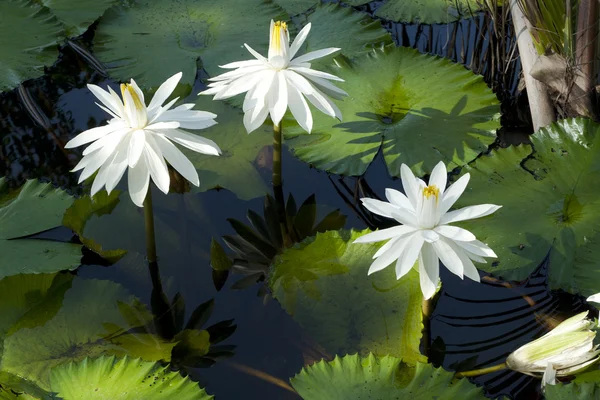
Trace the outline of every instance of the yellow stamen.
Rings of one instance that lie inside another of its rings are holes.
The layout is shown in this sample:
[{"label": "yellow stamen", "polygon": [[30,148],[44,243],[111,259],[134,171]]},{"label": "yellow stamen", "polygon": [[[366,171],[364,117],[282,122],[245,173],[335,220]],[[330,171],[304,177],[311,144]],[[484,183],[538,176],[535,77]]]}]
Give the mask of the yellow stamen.
[{"label": "yellow stamen", "polygon": [[436,204],[439,199],[439,188],[435,185],[431,185],[426,187],[423,189],[423,196],[424,194],[425,198],[428,198],[433,195],[436,199]]},{"label": "yellow stamen", "polygon": [[129,92],[134,103],[136,109],[140,110],[144,108],[144,105],[139,97],[137,93],[131,84],[121,84],[120,87],[124,104],[126,103],[125,91]]},{"label": "yellow stamen", "polygon": [[282,21],[278,21],[274,23],[273,34],[273,47],[276,51],[280,51],[281,49],[281,39],[282,29],[284,34],[287,34],[287,23]]}]

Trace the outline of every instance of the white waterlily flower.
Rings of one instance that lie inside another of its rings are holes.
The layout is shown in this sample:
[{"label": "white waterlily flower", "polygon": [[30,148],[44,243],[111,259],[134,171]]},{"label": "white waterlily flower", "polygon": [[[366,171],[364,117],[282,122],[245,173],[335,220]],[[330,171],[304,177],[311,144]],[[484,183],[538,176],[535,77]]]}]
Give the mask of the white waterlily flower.
[{"label": "white waterlily flower", "polygon": [[590,302],[600,303],[600,293],[596,293],[596,294],[590,296],[586,299],[589,303]]},{"label": "white waterlily flower", "polygon": [[586,311],[569,318],[561,323],[555,328],[543,336],[531,342],[524,345],[509,355],[506,361],[507,368],[532,376],[542,377],[542,386],[556,383],[556,377],[562,377],[574,374],[585,369],[599,360],[600,356],[598,345],[594,345],[594,340],[596,336],[596,322],[586,318],[589,313]]},{"label": "white waterlily flower", "polygon": [[294,117],[303,129],[310,133],[313,125],[312,115],[307,103],[306,98],[318,109],[329,116],[343,119],[340,110],[327,96],[339,99],[348,94],[328,81],[344,81],[337,76],[310,68],[310,61],[326,56],[340,50],[339,48],[328,48],[310,52],[301,56],[294,58],[306,39],[311,27],[310,22],[299,32],[290,47],[289,40],[289,33],[285,22],[271,20],[269,49],[267,58],[258,53],[247,44],[243,44],[256,59],[233,62],[220,67],[233,70],[209,79],[209,89],[198,94],[205,95],[214,95],[214,100],[223,100],[247,92],[243,105],[244,117],[243,122],[248,134],[261,126],[269,114],[274,124],[278,126],[289,106]]},{"label": "white waterlily flower", "polygon": [[204,129],[215,124],[216,114],[192,109],[195,104],[185,104],[171,109],[177,98],[162,106],[174,90],[182,76],[181,71],[168,79],[160,86],[147,106],[142,92],[132,78],[130,84],[121,84],[122,99],[109,87],[108,92],[95,85],[87,84],[88,88],[102,103],[97,105],[112,116],[107,125],[94,128],[84,131],[68,142],[64,147],[73,148],[92,142],[83,152],[83,157],[72,171],[83,170],[79,179],[79,184],[98,170],[91,189],[92,196],[105,187],[109,194],[115,188],[129,166],[128,179],[129,192],[133,202],[142,208],[151,178],[160,190],[166,194],[169,190],[170,179],[166,161],[185,178],[195,185],[199,186],[199,178],[196,169],[189,160],[172,142],[203,154],[219,155],[221,151],[214,141],[187,132],[179,128],[196,129]]},{"label": "white waterlily flower", "polygon": [[473,234],[465,229],[449,225],[450,223],[483,217],[491,214],[502,206],[487,204],[466,207],[448,212],[464,191],[470,178],[468,172],[446,189],[447,177],[445,164],[440,161],[433,170],[428,185],[422,180],[415,177],[409,167],[402,163],[401,178],[406,195],[394,189],[386,189],[387,202],[369,198],[361,198],[364,207],[375,214],[394,219],[402,225],[373,232],[359,238],[353,243],[368,243],[390,240],[373,255],[375,260],[370,267],[368,274],[380,271],[396,260],[396,275],[399,280],[418,262],[421,289],[426,299],[432,298],[436,290],[439,278],[439,261],[460,278],[464,276],[479,282],[479,274],[472,261],[486,263],[484,257],[496,257],[494,251],[485,244],[477,240]]}]

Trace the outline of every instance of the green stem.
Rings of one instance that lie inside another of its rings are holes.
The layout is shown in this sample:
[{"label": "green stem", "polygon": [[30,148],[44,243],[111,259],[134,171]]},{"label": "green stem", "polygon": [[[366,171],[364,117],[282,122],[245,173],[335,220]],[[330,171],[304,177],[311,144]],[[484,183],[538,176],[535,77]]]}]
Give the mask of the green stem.
[{"label": "green stem", "polygon": [[149,186],[147,194],[143,204],[144,211],[145,225],[146,240],[147,254],[147,259],[149,263],[154,263],[157,261],[156,248],[155,234],[153,212],[151,190],[150,186]]},{"label": "green stem", "polygon": [[469,371],[457,372],[454,376],[458,378],[463,377],[471,377],[478,376],[506,369],[507,367],[506,363],[501,363],[503,364],[500,364],[484,368]]},{"label": "green stem", "polygon": [[279,125],[274,125],[273,146],[273,163],[272,182],[274,186],[281,186],[282,182],[281,178],[282,170],[281,162],[282,142],[282,133],[281,125],[282,125],[281,121]]},{"label": "green stem", "polygon": [[433,307],[432,300],[423,298],[422,303],[423,326],[422,339],[424,351],[424,355],[428,358],[430,357],[430,348],[431,344],[430,335],[430,319],[432,312]]}]

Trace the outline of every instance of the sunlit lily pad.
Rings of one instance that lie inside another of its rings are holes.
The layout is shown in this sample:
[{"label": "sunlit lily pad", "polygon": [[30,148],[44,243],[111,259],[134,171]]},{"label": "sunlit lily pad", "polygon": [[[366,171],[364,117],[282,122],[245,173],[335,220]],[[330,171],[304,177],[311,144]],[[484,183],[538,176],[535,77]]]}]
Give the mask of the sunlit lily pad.
[{"label": "sunlit lily pad", "polygon": [[17,195],[9,190],[5,178],[0,178],[0,278],[21,273],[47,273],[67,269],[75,269],[80,265],[81,255],[81,246],[77,244],[38,239],[30,239],[25,237],[60,226],[65,210],[73,203],[73,198],[63,190],[55,188],[50,183],[41,183],[35,180],[30,180],[22,187]]},{"label": "sunlit lily pad", "polygon": [[370,354],[366,357],[361,357],[357,355],[338,356],[331,362],[322,361],[305,368],[291,380],[293,386],[304,400],[341,400],[352,399],[359,400],[400,399],[424,400],[437,399],[459,399],[464,400],[485,399],[482,389],[472,384],[465,378],[453,382],[454,373],[419,362],[415,366],[405,363],[405,359],[390,356],[376,357]]},{"label": "sunlit lily pad", "polygon": [[65,364],[53,369],[50,374],[51,389],[64,399],[78,399],[101,400],[105,399],[118,400],[128,400],[134,398],[144,399],[169,400],[173,399],[184,400],[208,400],[214,397],[209,395],[194,382],[187,377],[183,377],[177,372],[170,371],[168,366],[162,366],[158,364],[137,359],[108,357],[102,357],[95,359],[85,359],[81,362]]},{"label": "sunlit lily pad", "polygon": [[[499,125],[500,108],[497,98],[480,77],[460,66],[442,58],[421,54],[413,49],[387,47],[347,62],[340,61],[329,70],[346,81],[338,86],[348,92],[349,97],[337,102],[343,115],[343,123],[315,111],[313,133],[308,135],[292,123],[283,125],[287,144],[296,156],[320,169],[343,175],[362,175],[381,147],[390,175],[399,176],[401,163],[406,163],[418,175],[429,173],[440,160],[444,160],[450,170],[473,160],[495,140],[495,132]],[[376,79],[371,79],[376,71]]]},{"label": "sunlit lily pad", "polygon": [[272,266],[273,270],[269,281],[275,297],[292,317],[321,345],[331,354],[342,354],[353,352],[400,355],[408,362],[422,361],[426,358],[419,353],[422,324],[421,302],[422,298],[417,271],[412,271],[398,282],[392,268],[367,277],[367,271],[380,244],[357,245],[351,244],[356,238],[368,232],[341,231],[325,232],[307,240],[276,257]]},{"label": "sunlit lily pad", "polygon": [[[468,18],[481,9],[483,2],[476,0],[425,0],[417,1],[395,0],[384,0],[384,4],[378,8],[375,14],[377,17],[398,22],[430,24],[447,23],[455,21],[461,18]],[[372,0],[344,0],[345,3],[356,6],[366,4]]]},{"label": "sunlit lily pad", "polygon": [[462,224],[498,253],[498,260],[491,264],[478,264],[480,268],[508,279],[524,279],[537,267],[552,248],[549,270],[549,282],[551,288],[589,295],[600,291],[600,268],[598,264],[600,257],[600,237],[597,233],[600,229],[600,147],[600,125],[585,119],[571,119],[560,121],[531,135],[534,152],[530,146],[524,145],[495,150],[489,154],[481,157],[463,171],[472,174],[467,190],[457,203],[456,207],[484,203],[502,204],[502,208],[482,222],[474,221]]},{"label": "sunlit lily pad", "polygon": [[117,308],[117,301],[132,302],[132,297],[118,284],[108,281],[75,279],[71,288],[64,294],[64,300],[61,292],[62,307],[49,321],[39,320],[45,311],[55,311],[54,299],[50,297],[36,308],[29,318],[20,318],[18,327],[14,327],[4,341],[4,351],[0,365],[0,369],[33,381],[45,390],[49,390],[48,372],[51,368],[62,363],[100,355],[117,347],[103,338],[115,336],[124,332],[111,330],[112,325],[130,328]]},{"label": "sunlit lily pad", "polygon": [[190,89],[196,76],[197,60],[201,56],[201,64],[211,76],[220,73],[218,66],[232,61],[248,59],[248,53],[243,45],[244,41],[257,49],[267,48],[269,41],[268,27],[271,19],[289,19],[274,3],[261,0],[182,0],[150,0],[143,2],[137,2],[130,6],[115,7],[107,11],[101,19],[94,38],[94,51],[100,60],[105,63],[112,77],[122,81],[134,78],[142,86],[147,88],[156,87],[168,77],[179,71],[183,72],[182,84]]},{"label": "sunlit lily pad", "polygon": [[41,76],[44,72],[44,66],[53,65],[58,55],[57,41],[64,33],[60,22],[51,14],[47,8],[39,6],[34,0],[2,0],[0,4],[0,51],[2,57],[0,61],[0,91],[10,90],[16,87],[23,81]]},{"label": "sunlit lily pad", "polygon": [[63,23],[69,36],[77,36],[82,34],[109,8],[119,0],[41,0],[42,4],[50,9],[53,14]]}]

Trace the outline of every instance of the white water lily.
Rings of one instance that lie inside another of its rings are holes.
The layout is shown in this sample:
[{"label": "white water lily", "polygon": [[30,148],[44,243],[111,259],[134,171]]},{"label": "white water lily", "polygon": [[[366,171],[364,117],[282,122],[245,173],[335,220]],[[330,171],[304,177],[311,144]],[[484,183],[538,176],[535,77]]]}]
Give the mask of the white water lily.
[{"label": "white water lily", "polygon": [[91,189],[92,196],[105,187],[109,194],[115,188],[129,166],[128,181],[130,197],[136,205],[142,207],[149,185],[150,178],[163,193],[168,193],[170,184],[169,172],[165,160],[185,178],[195,185],[199,186],[199,178],[196,169],[188,159],[172,142],[176,143],[200,153],[214,155],[220,155],[220,149],[213,141],[187,132],[179,128],[196,129],[204,129],[215,124],[216,114],[204,111],[192,110],[194,104],[184,104],[171,110],[178,97],[163,106],[162,105],[174,90],[182,76],[181,71],[168,79],[159,87],[149,104],[146,106],[143,93],[133,79],[129,84],[121,84],[122,99],[109,87],[107,91],[95,85],[86,85],[102,104],[96,104],[112,116],[107,125],[90,129],[81,133],[67,143],[65,148],[73,148],[92,142],[83,152],[83,157],[72,171],[83,170],[79,179],[80,184],[98,170]]},{"label": "white water lily", "polygon": [[590,296],[586,299],[589,303],[590,302],[600,303],[600,293],[596,293],[596,294]]},{"label": "white water lily", "polygon": [[594,340],[596,336],[596,322],[586,318],[589,313],[586,311],[567,319],[543,336],[531,342],[524,345],[509,355],[506,361],[507,368],[532,376],[542,377],[542,385],[557,383],[555,378],[571,375],[581,371],[598,361],[600,357],[600,351],[598,345],[594,345]]},{"label": "white water lily", "polygon": [[418,262],[421,289],[426,299],[432,298],[436,290],[439,278],[439,259],[453,273],[461,278],[465,276],[479,282],[479,274],[472,261],[486,263],[484,257],[497,257],[493,250],[479,240],[470,231],[447,224],[482,217],[492,214],[502,206],[487,204],[466,207],[453,211],[448,211],[463,193],[470,178],[468,172],[446,189],[447,177],[445,164],[440,161],[433,170],[428,185],[422,180],[415,177],[409,167],[402,163],[401,170],[402,182],[406,195],[394,189],[386,189],[387,202],[369,198],[361,198],[364,207],[375,214],[394,219],[402,225],[381,230],[360,237],[353,243],[368,243],[390,240],[372,256],[375,260],[370,267],[368,274],[380,271],[396,260],[396,275],[399,280]]},{"label": "white water lily", "polygon": [[338,99],[347,96],[346,92],[333,85],[329,80],[344,81],[337,76],[310,68],[310,61],[326,56],[340,50],[339,48],[328,48],[310,52],[298,57],[294,57],[305,41],[311,28],[311,23],[307,24],[298,34],[293,43],[289,44],[289,33],[285,22],[271,20],[269,50],[266,58],[251,48],[248,44],[244,44],[247,49],[256,59],[252,60],[233,62],[220,67],[233,70],[209,79],[209,89],[200,93],[202,95],[214,95],[214,100],[222,100],[247,92],[243,105],[244,117],[243,122],[248,134],[261,126],[269,114],[274,124],[278,126],[288,107],[301,127],[310,134],[313,124],[312,115],[307,103],[306,98],[318,109],[329,116],[342,119],[341,111],[327,96]]}]

